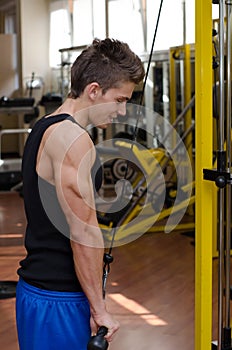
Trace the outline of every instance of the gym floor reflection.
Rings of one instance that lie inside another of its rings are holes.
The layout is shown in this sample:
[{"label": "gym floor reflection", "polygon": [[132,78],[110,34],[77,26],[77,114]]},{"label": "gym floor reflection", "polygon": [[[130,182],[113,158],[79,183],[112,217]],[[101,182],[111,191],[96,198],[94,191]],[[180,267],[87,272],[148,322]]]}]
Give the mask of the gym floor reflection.
[{"label": "gym floor reflection", "polygon": [[[191,235],[174,232],[169,234],[157,233],[148,233],[132,243],[113,249],[114,262],[113,262],[107,284],[107,302],[110,310],[120,322],[121,327],[113,342],[110,346],[110,350],[126,350],[130,349],[137,350],[159,349],[166,350],[194,350],[194,239]],[[25,220],[22,199],[18,193],[2,192],[0,196],[0,280],[17,280],[16,269],[25,252],[23,246],[23,238],[25,227]],[[0,348],[6,350],[14,350],[18,349],[15,325],[14,298],[0,299]],[[214,261],[214,275],[216,275],[216,267],[217,261]]]}]

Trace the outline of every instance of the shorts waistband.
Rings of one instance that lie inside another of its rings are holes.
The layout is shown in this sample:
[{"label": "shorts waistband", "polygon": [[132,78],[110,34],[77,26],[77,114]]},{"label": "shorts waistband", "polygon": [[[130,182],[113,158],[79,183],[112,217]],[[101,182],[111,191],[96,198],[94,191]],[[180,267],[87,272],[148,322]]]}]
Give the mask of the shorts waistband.
[{"label": "shorts waistband", "polygon": [[30,284],[26,282],[20,277],[19,281],[18,282],[18,286],[22,288],[27,291],[27,293],[35,296],[38,298],[40,297],[44,299],[44,298],[54,300],[54,298],[59,299],[63,301],[67,300],[71,301],[82,301],[87,300],[87,298],[83,292],[64,292],[48,290],[41,289]]}]

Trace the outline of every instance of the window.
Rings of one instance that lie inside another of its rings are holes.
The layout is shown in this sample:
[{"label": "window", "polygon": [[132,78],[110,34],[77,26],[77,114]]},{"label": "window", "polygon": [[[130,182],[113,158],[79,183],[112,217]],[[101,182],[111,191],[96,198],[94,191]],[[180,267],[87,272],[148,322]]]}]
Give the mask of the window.
[{"label": "window", "polygon": [[145,29],[144,25],[146,21],[143,24],[142,17],[142,11],[140,7],[140,0],[118,0],[116,1],[109,1],[109,36],[116,39],[129,43],[130,48],[138,54],[144,51],[144,33],[143,29]]},{"label": "window", "polygon": [[73,0],[73,46],[79,46],[91,44],[91,43],[94,38],[98,38],[102,39],[105,38],[106,34],[105,21],[106,23],[105,14],[105,0]]},{"label": "window", "polygon": [[50,12],[50,43],[49,47],[50,53],[50,67],[56,67],[60,65],[61,59],[59,49],[69,47],[72,45],[71,38],[71,27],[70,18],[67,1],[56,1],[51,3]]}]

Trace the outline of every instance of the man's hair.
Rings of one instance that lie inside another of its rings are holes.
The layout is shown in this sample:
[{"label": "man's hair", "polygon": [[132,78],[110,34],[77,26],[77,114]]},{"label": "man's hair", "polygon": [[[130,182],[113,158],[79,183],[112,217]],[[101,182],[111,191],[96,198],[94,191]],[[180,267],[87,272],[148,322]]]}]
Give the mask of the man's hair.
[{"label": "man's hair", "polygon": [[71,90],[68,96],[75,99],[81,95],[87,85],[93,82],[97,82],[102,89],[104,95],[108,89],[118,87],[120,82],[132,82],[136,84],[140,83],[143,79],[145,74],[143,65],[139,57],[133,52],[131,50],[127,44],[120,41],[107,38],[103,40],[94,39],[91,45],[84,50],[82,52],[77,58],[73,64],[71,70]]}]

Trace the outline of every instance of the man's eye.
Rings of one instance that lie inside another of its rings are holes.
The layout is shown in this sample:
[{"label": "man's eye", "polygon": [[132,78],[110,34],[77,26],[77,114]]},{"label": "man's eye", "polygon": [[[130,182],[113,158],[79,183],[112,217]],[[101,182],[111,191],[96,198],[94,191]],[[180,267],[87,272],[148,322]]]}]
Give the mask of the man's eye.
[{"label": "man's eye", "polygon": [[117,99],[117,103],[122,104],[120,103],[124,103],[124,100],[120,99]]}]

